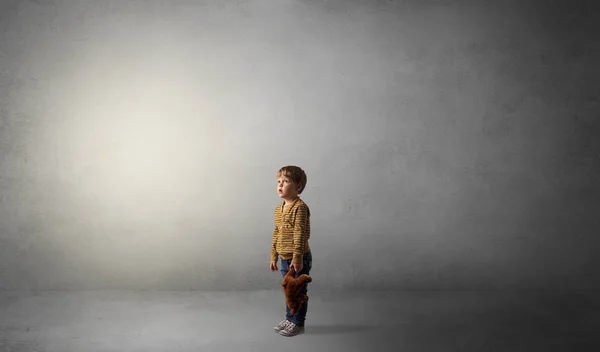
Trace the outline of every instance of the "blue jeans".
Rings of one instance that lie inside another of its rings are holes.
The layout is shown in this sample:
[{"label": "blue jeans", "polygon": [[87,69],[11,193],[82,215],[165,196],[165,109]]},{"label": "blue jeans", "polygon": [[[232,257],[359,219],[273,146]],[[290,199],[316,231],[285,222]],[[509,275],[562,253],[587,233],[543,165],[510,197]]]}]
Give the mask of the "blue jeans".
[{"label": "blue jeans", "polygon": [[[296,314],[292,315],[289,308],[286,303],[286,319],[290,321],[299,326],[304,326],[308,306],[308,302],[304,301],[300,309]],[[309,250],[309,252],[303,255],[303,268],[300,273],[296,273],[296,278],[303,274],[310,275],[310,271],[312,266],[312,254]],[[291,259],[285,261],[282,257],[281,262],[281,271],[283,278],[287,274],[290,268],[291,263]],[[307,288],[308,284],[305,284],[300,293],[301,294],[307,294]]]}]

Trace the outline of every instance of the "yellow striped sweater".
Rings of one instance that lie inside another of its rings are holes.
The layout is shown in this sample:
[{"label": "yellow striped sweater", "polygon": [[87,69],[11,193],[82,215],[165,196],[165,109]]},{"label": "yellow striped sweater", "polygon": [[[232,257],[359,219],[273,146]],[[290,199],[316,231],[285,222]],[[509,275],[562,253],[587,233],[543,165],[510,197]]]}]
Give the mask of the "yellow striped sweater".
[{"label": "yellow striped sweater", "polygon": [[307,205],[298,197],[294,202],[283,209],[284,201],[275,208],[274,215],[274,229],[272,237],[271,256],[271,261],[277,261],[278,257],[286,260],[291,258],[293,263],[298,264],[302,263],[303,255],[310,250],[309,244],[310,232],[310,211]]}]

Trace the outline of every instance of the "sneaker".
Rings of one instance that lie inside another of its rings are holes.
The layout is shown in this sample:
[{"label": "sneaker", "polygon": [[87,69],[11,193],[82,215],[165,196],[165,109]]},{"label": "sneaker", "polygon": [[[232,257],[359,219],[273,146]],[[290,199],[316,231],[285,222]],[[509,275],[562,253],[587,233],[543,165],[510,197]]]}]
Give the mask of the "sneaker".
[{"label": "sneaker", "polygon": [[280,335],[290,337],[290,336],[294,336],[300,334],[304,332],[304,328],[303,326],[299,326],[291,322],[288,322],[287,326],[280,330],[279,333]]},{"label": "sneaker", "polygon": [[279,332],[284,329],[290,324],[292,324],[286,319],[284,320],[283,320],[275,327],[273,327],[273,330],[277,332]]}]

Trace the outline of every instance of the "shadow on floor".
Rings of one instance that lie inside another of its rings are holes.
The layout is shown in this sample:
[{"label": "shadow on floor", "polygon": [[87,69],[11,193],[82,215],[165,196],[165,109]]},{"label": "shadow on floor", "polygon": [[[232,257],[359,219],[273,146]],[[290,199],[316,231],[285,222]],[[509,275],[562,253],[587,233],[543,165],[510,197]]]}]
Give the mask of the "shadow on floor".
[{"label": "shadow on floor", "polygon": [[375,328],[374,326],[362,325],[312,325],[308,326],[305,329],[305,334],[339,334],[352,333],[363,332],[371,330]]}]

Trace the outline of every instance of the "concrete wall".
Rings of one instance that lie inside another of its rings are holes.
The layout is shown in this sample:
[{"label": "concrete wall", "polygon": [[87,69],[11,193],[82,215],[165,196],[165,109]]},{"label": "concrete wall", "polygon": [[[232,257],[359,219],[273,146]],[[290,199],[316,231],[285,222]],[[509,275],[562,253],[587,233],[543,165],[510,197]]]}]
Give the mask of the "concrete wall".
[{"label": "concrete wall", "polygon": [[107,289],[118,288],[195,289],[277,289],[281,277],[268,268],[273,209],[277,205],[276,172],[282,165],[297,164],[307,171],[308,185],[302,197],[312,210],[313,290],[345,287],[381,289],[566,288],[600,288],[598,274],[599,142],[597,125],[599,80],[597,14],[583,2],[481,1],[296,1],[83,1],[11,1],[0,6],[0,287],[4,289]]}]

